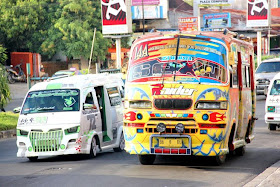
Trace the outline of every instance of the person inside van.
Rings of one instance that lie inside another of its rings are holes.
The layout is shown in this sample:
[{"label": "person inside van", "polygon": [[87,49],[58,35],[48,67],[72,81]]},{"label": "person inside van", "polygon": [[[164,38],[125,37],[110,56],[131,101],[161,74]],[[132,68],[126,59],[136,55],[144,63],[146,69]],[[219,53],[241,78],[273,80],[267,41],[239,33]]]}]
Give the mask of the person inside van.
[{"label": "person inside van", "polygon": [[279,95],[280,93],[280,80],[275,80],[271,89],[271,93],[269,94],[274,95]]}]

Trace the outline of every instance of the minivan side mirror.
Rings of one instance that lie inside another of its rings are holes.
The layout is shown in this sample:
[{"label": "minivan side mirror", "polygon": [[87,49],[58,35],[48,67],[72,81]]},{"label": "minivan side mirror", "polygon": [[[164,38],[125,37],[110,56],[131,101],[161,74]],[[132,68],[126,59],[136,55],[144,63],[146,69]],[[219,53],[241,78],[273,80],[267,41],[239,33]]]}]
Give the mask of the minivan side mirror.
[{"label": "minivan side mirror", "polygon": [[85,103],[83,105],[83,110],[88,109],[97,109],[97,108],[95,104],[91,104]]}]

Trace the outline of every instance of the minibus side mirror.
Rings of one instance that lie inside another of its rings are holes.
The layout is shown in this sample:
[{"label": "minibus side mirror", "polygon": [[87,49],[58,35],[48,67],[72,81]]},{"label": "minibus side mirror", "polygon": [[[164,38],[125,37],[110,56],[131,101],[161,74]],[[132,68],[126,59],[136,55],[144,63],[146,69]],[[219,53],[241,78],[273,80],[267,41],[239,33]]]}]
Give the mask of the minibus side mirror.
[{"label": "minibus side mirror", "polygon": [[88,109],[97,109],[97,108],[95,104],[91,104],[85,103],[83,105],[83,110]]}]

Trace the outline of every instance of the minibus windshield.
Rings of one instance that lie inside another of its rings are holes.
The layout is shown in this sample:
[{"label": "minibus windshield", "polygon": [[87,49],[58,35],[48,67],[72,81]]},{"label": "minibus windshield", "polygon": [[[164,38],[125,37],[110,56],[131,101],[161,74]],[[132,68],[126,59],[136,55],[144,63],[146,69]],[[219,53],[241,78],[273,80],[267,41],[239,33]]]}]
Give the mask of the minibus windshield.
[{"label": "minibus windshield", "polygon": [[52,112],[64,112],[75,111],[79,111],[79,90],[77,89],[56,89],[54,90],[45,90],[35,91],[29,92],[22,108],[21,114],[39,113]]},{"label": "minibus windshield", "polygon": [[[218,84],[224,84],[228,82],[227,63],[227,52],[225,47],[220,43],[198,38],[187,38],[181,37],[179,43],[177,38],[172,38],[148,41],[140,43],[134,46],[132,53],[132,57],[129,63],[128,76],[128,82],[139,82],[158,81],[162,80],[179,82],[213,83]],[[176,49],[179,49],[177,54]]]}]

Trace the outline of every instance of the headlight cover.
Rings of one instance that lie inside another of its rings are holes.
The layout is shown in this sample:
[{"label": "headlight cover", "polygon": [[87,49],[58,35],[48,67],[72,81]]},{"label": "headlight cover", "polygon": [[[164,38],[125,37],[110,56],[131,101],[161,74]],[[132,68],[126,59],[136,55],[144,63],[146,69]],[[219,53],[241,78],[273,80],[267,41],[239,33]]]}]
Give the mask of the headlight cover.
[{"label": "headlight cover", "polygon": [[215,110],[223,109],[221,110],[227,109],[227,103],[229,102],[225,101],[214,102],[206,101],[201,101],[197,103],[195,108],[198,109],[217,109]]},{"label": "headlight cover", "polygon": [[152,108],[152,104],[151,101],[130,101],[129,104],[129,108],[141,109],[145,109]]}]

